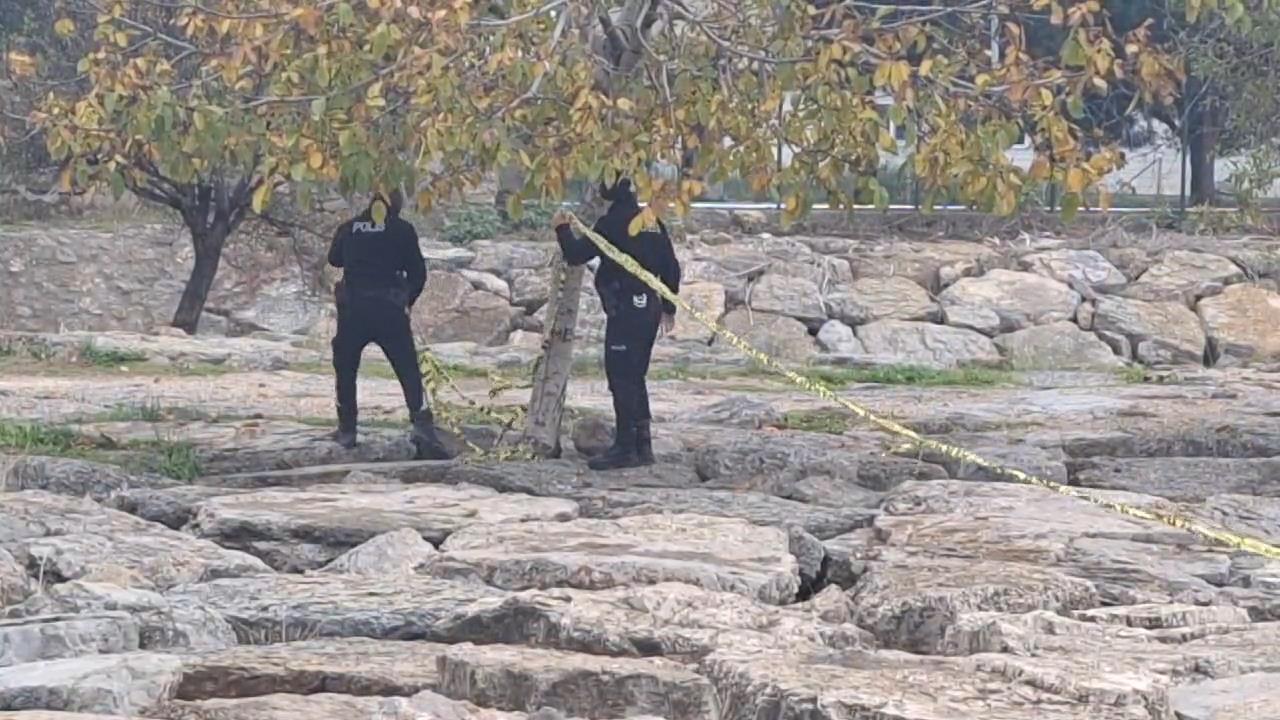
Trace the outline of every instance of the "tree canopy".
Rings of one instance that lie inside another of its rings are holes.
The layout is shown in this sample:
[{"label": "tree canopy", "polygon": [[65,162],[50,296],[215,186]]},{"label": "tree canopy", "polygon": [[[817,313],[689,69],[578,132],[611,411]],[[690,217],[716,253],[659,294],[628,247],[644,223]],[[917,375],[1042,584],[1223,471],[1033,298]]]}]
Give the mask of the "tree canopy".
[{"label": "tree canopy", "polygon": [[[572,180],[630,173],[653,213],[683,212],[707,182],[738,176],[783,198],[789,217],[801,215],[819,189],[835,204],[888,201],[874,174],[884,153],[899,149],[889,123],[901,126],[927,203],[945,195],[994,213],[1012,214],[1032,183],[1053,179],[1063,184],[1067,212],[1086,203],[1086,192],[1123,161],[1115,148],[1095,138],[1084,114],[1088,102],[1126,88],[1136,105],[1174,107],[1185,71],[1150,19],[1120,28],[1099,0],[950,0],[946,2],[879,2],[820,0],[623,0],[615,7],[599,0],[174,0],[65,0],[55,30],[65,36],[92,36],[75,81],[53,88],[34,113],[54,157],[68,161],[65,184],[105,183],[181,211],[208,266],[245,215],[265,208],[284,183],[304,198],[317,185],[358,193],[380,186],[406,184],[425,207],[479,183],[498,168],[518,166],[525,186],[511,198],[514,213],[524,198],[561,198]],[[1187,21],[1248,22],[1250,6],[1270,7],[1272,0],[1186,0]],[[1028,171],[1013,165],[1005,154],[1028,132],[1038,155]],[[1027,37],[1037,26],[1056,28],[1057,52],[1031,52]],[[793,162],[780,168],[775,154],[779,138],[795,151]],[[651,171],[658,162],[685,168],[675,182]],[[197,287],[186,314],[203,302]]]}]

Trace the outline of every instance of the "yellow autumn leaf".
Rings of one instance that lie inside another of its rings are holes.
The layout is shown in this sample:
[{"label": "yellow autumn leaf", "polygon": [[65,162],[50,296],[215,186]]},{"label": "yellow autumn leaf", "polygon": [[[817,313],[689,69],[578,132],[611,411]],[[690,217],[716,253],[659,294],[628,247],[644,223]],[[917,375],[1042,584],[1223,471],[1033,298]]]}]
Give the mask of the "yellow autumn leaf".
[{"label": "yellow autumn leaf", "polygon": [[898,150],[897,142],[893,135],[887,129],[881,128],[879,131],[879,147],[886,152],[892,153]]},{"label": "yellow autumn leaf", "polygon": [[1078,194],[1083,192],[1088,182],[1086,174],[1078,167],[1073,167],[1068,170],[1066,181],[1066,188],[1069,193]]},{"label": "yellow autumn leaf", "polygon": [[251,204],[252,208],[255,213],[261,214],[271,199],[272,189],[270,182],[263,181],[253,193]]},{"label": "yellow autumn leaf", "polygon": [[645,208],[632,219],[628,226],[628,235],[634,238],[654,224],[653,212],[651,208]]},{"label": "yellow autumn leaf", "polygon": [[76,26],[73,20],[69,18],[60,18],[54,25],[54,29],[57,34],[62,37],[67,37],[73,34],[76,30]]},{"label": "yellow autumn leaf", "polygon": [[615,106],[622,111],[627,112],[634,110],[635,106],[631,100],[625,97],[620,97],[615,102]]},{"label": "yellow autumn leaf", "polygon": [[784,201],[784,208],[787,213],[793,215],[799,212],[801,202],[798,195],[793,194],[787,196]]},{"label": "yellow autumn leaf", "polygon": [[313,149],[309,154],[308,159],[308,165],[313,170],[319,170],[324,164],[324,155],[318,150]]}]

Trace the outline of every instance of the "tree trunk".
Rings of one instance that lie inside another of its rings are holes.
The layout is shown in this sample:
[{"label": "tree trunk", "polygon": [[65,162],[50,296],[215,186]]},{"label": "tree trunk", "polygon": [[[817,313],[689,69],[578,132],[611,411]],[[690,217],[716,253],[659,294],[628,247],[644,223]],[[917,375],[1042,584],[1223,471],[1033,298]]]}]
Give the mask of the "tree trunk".
[{"label": "tree trunk", "polygon": [[195,257],[193,268],[172,321],[172,326],[180,329],[190,335],[195,334],[219,266],[222,251],[230,232],[225,223],[216,221],[210,228],[198,230],[191,228]]},{"label": "tree trunk", "polygon": [[572,372],[574,335],[578,319],[584,267],[569,267],[562,258],[557,258],[547,314],[547,325],[542,346],[542,355],[535,371],[524,440],[533,452],[541,457],[558,458],[561,454],[561,430],[567,386]]},{"label": "tree trunk", "polygon": [[[542,457],[556,458],[561,455],[561,431],[567,386],[572,373],[574,340],[578,317],[585,267],[569,267],[559,255],[555,261],[555,269],[549,298],[541,357],[535,370],[524,438],[525,442],[534,453]],[[604,201],[598,195],[599,187],[593,184],[587,187],[586,196],[576,209],[582,219],[594,218],[603,212]]]},{"label": "tree trunk", "polygon": [[1216,153],[1219,131],[1212,112],[1207,110],[1198,114],[1197,121],[1190,127],[1189,150],[1190,172],[1190,202],[1193,206],[1216,205],[1217,196],[1215,167]]}]

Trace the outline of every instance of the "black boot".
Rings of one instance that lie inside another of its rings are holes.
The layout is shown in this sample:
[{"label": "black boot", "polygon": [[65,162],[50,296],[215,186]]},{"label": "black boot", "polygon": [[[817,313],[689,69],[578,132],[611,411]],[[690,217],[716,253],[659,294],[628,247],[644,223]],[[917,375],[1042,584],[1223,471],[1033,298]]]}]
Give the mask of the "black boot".
[{"label": "black boot", "polygon": [[450,460],[452,456],[440,440],[435,429],[433,415],[429,409],[424,409],[412,414],[412,424],[411,439],[416,449],[416,459],[423,460]]},{"label": "black boot", "polygon": [[588,468],[598,471],[636,467],[640,464],[636,452],[636,430],[634,424],[619,417],[613,445],[603,454],[588,461]]},{"label": "black boot", "polygon": [[655,462],[652,446],[651,429],[651,423],[648,419],[636,422],[636,428],[635,432],[636,440],[636,449],[637,461],[639,465],[646,466],[653,465]]},{"label": "black boot", "polygon": [[333,433],[332,438],[335,442],[345,449],[353,449],[357,444],[357,417],[355,411],[349,411],[339,408],[338,411],[338,429]]}]

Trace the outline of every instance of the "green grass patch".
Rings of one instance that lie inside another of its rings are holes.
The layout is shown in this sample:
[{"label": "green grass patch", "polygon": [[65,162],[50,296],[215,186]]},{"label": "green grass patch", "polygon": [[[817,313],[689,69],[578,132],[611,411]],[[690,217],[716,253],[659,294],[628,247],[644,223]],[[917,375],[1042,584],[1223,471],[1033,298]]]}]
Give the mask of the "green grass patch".
[{"label": "green grass patch", "polygon": [[92,418],[90,422],[133,422],[156,423],[171,421],[189,422],[194,421],[216,421],[221,419],[199,409],[180,406],[165,406],[157,400],[151,400],[135,403],[122,404]]},{"label": "green grass patch", "polygon": [[1147,376],[1147,369],[1140,365],[1129,365],[1116,371],[1116,375],[1119,380],[1127,384],[1138,384],[1144,382]]},{"label": "green grass patch", "polygon": [[774,426],[781,429],[840,435],[851,429],[854,419],[847,411],[823,409],[819,410],[801,410],[785,413],[780,421]]},{"label": "green grass patch", "polygon": [[0,421],[0,449],[10,453],[35,455],[66,456],[87,448],[89,445],[80,435],[70,428],[34,423]]},{"label": "green grass patch", "polygon": [[869,384],[919,386],[965,386],[984,387],[1011,384],[1015,381],[1013,374],[1007,371],[989,368],[971,367],[952,369],[938,369],[904,365],[869,368],[822,368],[808,369],[801,374],[830,386],[838,387],[857,384]]},{"label": "green grass patch", "polygon": [[61,457],[119,464],[127,470],[164,475],[177,480],[189,482],[201,475],[197,451],[191,444],[163,439],[128,441],[121,446],[96,441],[71,427],[38,423],[0,421],[0,451],[15,454]]},{"label": "green grass patch", "polygon": [[465,245],[477,240],[492,239],[504,234],[526,231],[548,231],[555,206],[535,204],[524,206],[520,218],[504,218],[493,205],[468,205],[450,210],[444,215],[444,224],[440,232],[440,240],[456,245]]},{"label": "green grass patch", "polygon": [[79,357],[82,362],[97,367],[109,368],[145,362],[148,358],[143,352],[101,348],[90,342],[80,348]]}]

